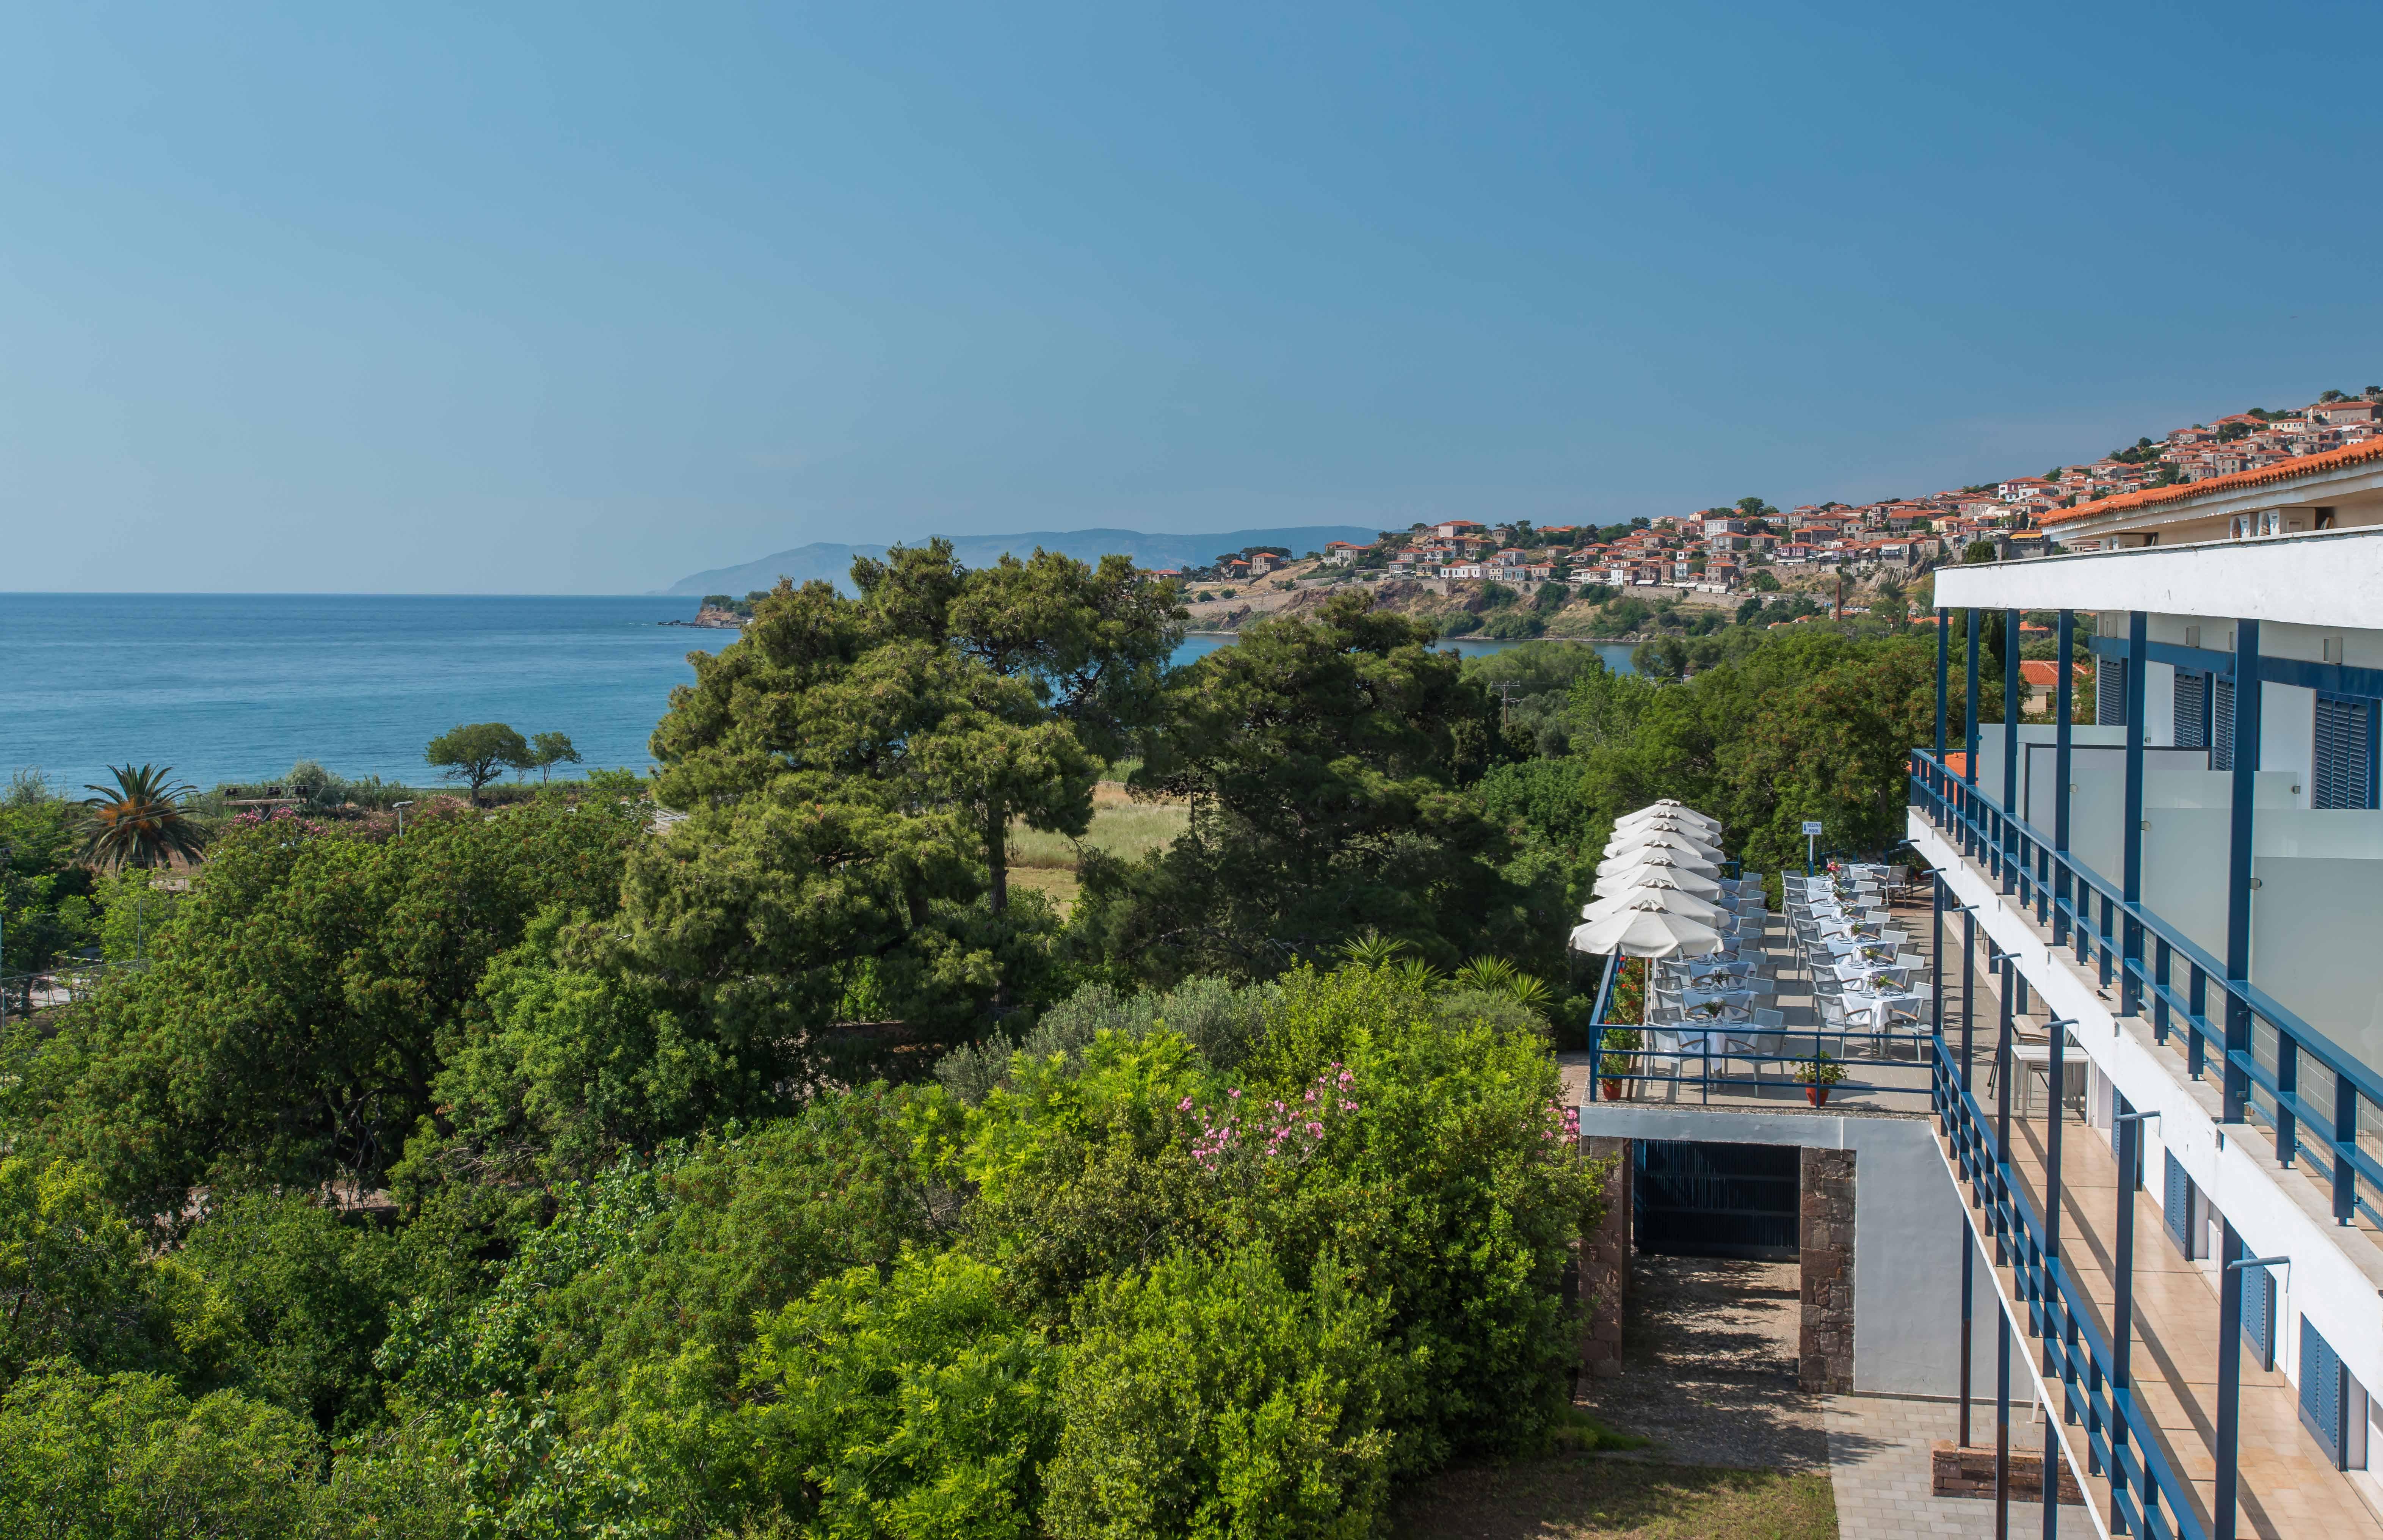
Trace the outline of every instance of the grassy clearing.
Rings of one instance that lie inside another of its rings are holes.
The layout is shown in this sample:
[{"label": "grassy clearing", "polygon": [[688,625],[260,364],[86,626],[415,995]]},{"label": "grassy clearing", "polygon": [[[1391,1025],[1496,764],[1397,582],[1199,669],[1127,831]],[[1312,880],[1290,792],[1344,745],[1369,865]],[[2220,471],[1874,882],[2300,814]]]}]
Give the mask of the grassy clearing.
[{"label": "grassy clearing", "polygon": [[[1093,820],[1080,844],[1130,860],[1169,843],[1188,827],[1188,811],[1181,804],[1139,803],[1130,800],[1117,782],[1103,782],[1096,785]],[[1063,835],[1040,832],[1014,824],[1008,840],[1012,869],[1031,868],[1074,871],[1078,864],[1078,843]]]},{"label": "grassy clearing", "polygon": [[1128,796],[1121,782],[1104,781],[1096,783],[1093,819],[1081,842],[1013,823],[1009,837],[1010,884],[1044,893],[1063,912],[1071,906],[1079,889],[1077,878],[1080,845],[1130,860],[1169,844],[1188,827],[1188,809],[1179,803],[1137,803]]},{"label": "grassy clearing", "polygon": [[1838,1532],[1831,1485],[1825,1472],[1786,1472],[1666,1465],[1642,1461],[1565,1455],[1510,1465],[1450,1472],[1408,1499],[1392,1528],[1397,1540],[1698,1540],[1718,1535],[1734,1540],[1833,1540]]}]

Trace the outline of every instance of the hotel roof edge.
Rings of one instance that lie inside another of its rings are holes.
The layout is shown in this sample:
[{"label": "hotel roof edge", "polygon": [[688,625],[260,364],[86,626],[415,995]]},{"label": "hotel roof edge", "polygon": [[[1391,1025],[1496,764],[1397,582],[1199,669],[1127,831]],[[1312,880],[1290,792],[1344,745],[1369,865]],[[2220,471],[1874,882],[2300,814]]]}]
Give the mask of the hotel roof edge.
[{"label": "hotel roof edge", "polygon": [[2113,610],[2230,617],[2321,626],[2383,630],[2383,525],[2296,535],[2070,554],[2011,561],[1942,567],[1935,573],[1934,603],[1943,608]]}]

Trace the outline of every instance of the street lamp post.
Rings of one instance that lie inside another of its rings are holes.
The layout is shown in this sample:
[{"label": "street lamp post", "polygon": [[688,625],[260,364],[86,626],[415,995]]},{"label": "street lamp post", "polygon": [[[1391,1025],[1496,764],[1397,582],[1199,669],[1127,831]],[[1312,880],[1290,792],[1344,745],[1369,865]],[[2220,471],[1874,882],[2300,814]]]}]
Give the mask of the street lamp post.
[{"label": "street lamp post", "polygon": [[403,831],[403,809],[407,807],[414,805],[411,800],[403,800],[391,804],[397,814],[397,835],[401,838]]}]

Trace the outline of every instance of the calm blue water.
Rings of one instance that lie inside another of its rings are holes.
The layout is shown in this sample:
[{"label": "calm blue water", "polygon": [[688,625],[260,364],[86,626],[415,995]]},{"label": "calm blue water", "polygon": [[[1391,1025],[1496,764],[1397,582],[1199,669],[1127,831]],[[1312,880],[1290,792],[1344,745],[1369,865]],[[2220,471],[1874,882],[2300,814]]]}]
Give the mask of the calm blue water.
[{"label": "calm blue water", "polygon": [[[500,720],[524,732],[566,732],[591,766],[646,768],[646,743],[673,685],[692,681],[686,653],[724,647],[736,634],[658,624],[692,614],[692,601],[674,598],[0,595],[0,773],[32,766],[71,789],[100,778],[108,763],[160,762],[198,785],[273,777],[305,758],[345,776],[427,782],[422,745],[456,723]],[[1191,637],[1179,661],[1229,644],[1222,637]],[[1466,641],[1450,644],[1466,654],[1497,650],[1502,644]],[[1626,667],[1629,647],[1599,647],[1609,662]]]}]

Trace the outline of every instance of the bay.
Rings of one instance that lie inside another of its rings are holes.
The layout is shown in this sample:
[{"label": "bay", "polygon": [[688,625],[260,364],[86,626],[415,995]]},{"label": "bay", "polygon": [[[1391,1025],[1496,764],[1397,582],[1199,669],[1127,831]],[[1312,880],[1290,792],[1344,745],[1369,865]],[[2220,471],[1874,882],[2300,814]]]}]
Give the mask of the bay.
[{"label": "bay", "polygon": [[[457,723],[492,721],[569,734],[589,766],[648,769],[647,741],[674,685],[693,681],[687,653],[723,648],[736,633],[660,624],[691,615],[688,599],[666,597],[0,594],[0,773],[33,768],[68,791],[103,778],[109,764],[157,763],[197,785],[270,779],[308,758],[344,776],[428,782],[423,745]],[[1230,644],[1228,635],[1187,637],[1178,662]],[[1513,645],[1466,638],[1444,645],[1470,656]],[[1628,669],[1628,645],[1595,644],[1611,667]]]}]

